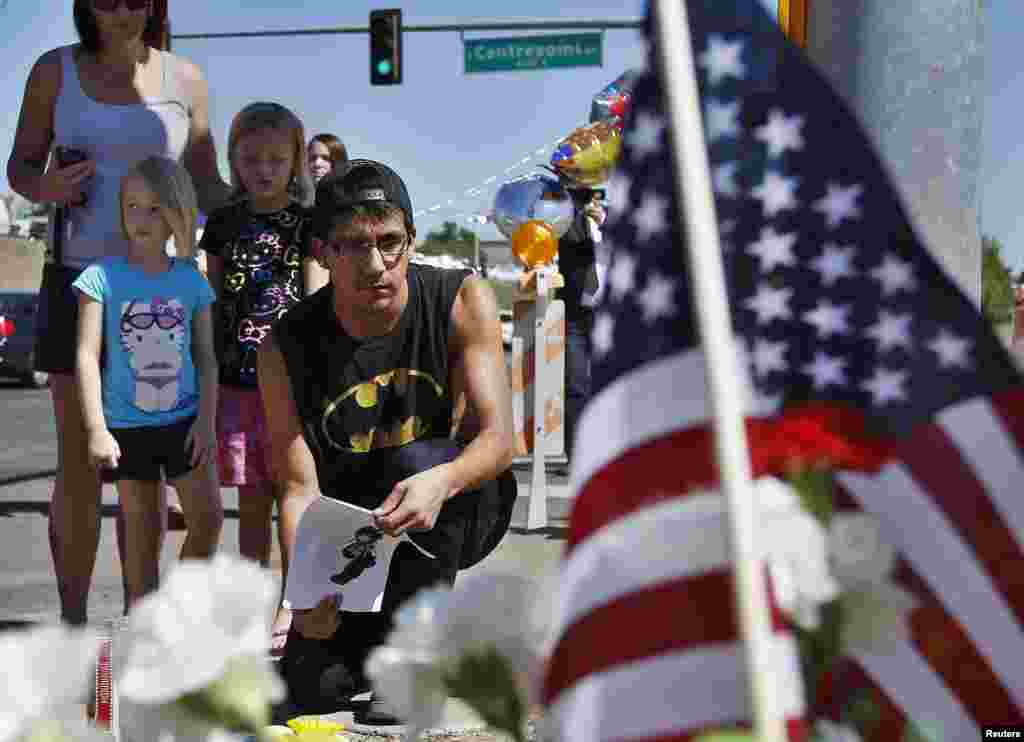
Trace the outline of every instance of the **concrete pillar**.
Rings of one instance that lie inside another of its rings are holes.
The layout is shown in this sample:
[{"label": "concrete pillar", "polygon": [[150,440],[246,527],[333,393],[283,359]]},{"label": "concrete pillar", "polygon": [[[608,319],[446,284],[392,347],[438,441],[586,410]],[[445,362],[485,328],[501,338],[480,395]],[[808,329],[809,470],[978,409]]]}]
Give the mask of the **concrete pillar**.
[{"label": "concrete pillar", "polygon": [[809,0],[807,51],[858,114],[891,171],[919,234],[975,303],[980,303],[981,279],[981,255],[978,199],[984,86],[984,0]]}]

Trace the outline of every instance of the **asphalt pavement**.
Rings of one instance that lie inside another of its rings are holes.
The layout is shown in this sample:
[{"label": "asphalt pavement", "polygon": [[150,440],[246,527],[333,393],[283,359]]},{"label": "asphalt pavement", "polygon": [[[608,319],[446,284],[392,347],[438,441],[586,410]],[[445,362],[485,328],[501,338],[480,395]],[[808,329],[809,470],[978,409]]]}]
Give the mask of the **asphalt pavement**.
[{"label": "asphalt pavement", "polygon": [[[0,629],[58,620],[59,606],[48,541],[48,506],[56,463],[56,443],[50,396],[47,390],[31,390],[0,380]],[[550,516],[548,529],[529,531],[524,529],[530,489],[530,470],[521,464],[516,469],[520,495],[514,514],[512,528],[501,545],[472,571],[512,571],[537,577],[556,567],[564,546],[568,499],[566,478],[549,476],[548,508]],[[101,539],[90,599],[90,621],[99,622],[121,615],[123,606],[121,575],[115,546],[114,525],[116,497],[112,486],[104,487]],[[237,489],[222,489],[226,516],[221,548],[235,554],[238,550]],[[163,574],[174,563],[185,534],[181,532],[169,532],[161,558]]]}]

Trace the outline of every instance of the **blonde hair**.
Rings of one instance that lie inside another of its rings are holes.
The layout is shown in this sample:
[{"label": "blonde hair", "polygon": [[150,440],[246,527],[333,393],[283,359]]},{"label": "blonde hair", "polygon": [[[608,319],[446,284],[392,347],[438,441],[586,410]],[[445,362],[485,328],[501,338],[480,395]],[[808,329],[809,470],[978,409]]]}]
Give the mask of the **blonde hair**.
[{"label": "blonde hair", "polygon": [[156,196],[162,216],[172,231],[177,255],[191,260],[195,254],[195,242],[198,207],[196,191],[189,173],[175,161],[161,156],[150,156],[135,164],[123,177],[120,198],[122,231],[125,237],[129,237],[124,221],[124,193],[123,184],[128,178],[139,177]]},{"label": "blonde hair", "polygon": [[235,151],[240,140],[245,136],[254,132],[270,129],[290,134],[293,142],[293,156],[292,175],[288,190],[293,199],[306,208],[313,203],[314,186],[308,168],[304,128],[299,118],[289,109],[277,103],[260,101],[247,105],[233,119],[229,133],[228,148],[228,156],[232,184],[234,188],[233,199],[245,196],[247,192],[235,164]]}]

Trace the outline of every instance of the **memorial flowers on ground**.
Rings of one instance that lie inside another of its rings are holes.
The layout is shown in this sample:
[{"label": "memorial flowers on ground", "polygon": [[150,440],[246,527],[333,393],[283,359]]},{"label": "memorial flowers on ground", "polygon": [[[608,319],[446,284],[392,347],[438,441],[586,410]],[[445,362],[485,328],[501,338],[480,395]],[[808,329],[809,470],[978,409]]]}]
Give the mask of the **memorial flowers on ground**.
[{"label": "memorial flowers on ground", "polygon": [[175,741],[224,739],[228,732],[258,732],[270,723],[270,705],[283,699],[285,689],[267,659],[270,632],[269,618],[275,599],[275,588],[266,573],[257,564],[219,555],[208,561],[180,562],[158,591],[136,604],[124,629],[115,640],[114,659],[116,691],[120,702],[122,729],[133,742],[168,738]]}]

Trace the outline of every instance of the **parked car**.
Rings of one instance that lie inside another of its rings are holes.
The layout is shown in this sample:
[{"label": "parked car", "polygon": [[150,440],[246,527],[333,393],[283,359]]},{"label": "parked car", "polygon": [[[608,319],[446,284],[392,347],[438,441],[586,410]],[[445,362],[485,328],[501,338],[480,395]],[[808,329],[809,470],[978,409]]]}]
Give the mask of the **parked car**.
[{"label": "parked car", "polygon": [[0,345],[0,375],[19,378],[26,384],[35,388],[45,387],[49,384],[48,374],[34,370],[35,317],[38,301],[38,291],[0,291],[0,334],[2,338]]}]

